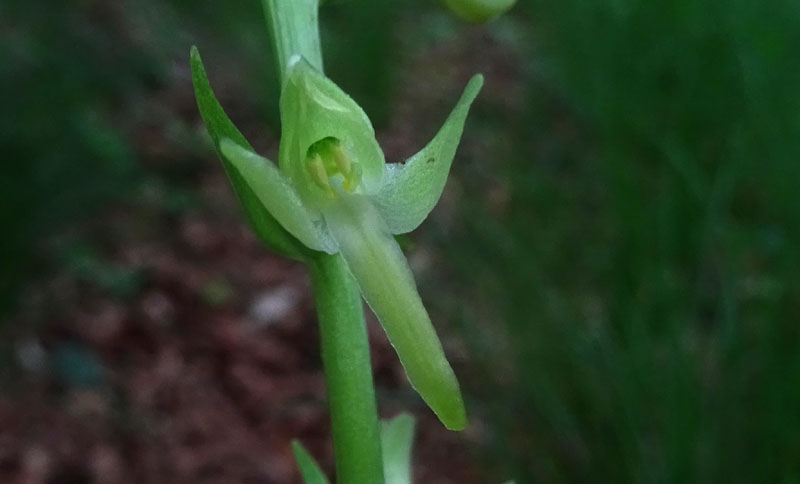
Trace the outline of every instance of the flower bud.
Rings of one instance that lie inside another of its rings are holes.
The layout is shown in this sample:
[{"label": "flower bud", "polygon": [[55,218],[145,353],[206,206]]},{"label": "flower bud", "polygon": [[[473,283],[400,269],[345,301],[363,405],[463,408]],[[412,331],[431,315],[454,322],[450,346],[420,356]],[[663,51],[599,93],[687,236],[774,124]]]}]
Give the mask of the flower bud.
[{"label": "flower bud", "polygon": [[501,15],[511,8],[516,2],[516,0],[443,0],[444,4],[454,13],[459,17],[469,22],[478,23],[485,23]]}]

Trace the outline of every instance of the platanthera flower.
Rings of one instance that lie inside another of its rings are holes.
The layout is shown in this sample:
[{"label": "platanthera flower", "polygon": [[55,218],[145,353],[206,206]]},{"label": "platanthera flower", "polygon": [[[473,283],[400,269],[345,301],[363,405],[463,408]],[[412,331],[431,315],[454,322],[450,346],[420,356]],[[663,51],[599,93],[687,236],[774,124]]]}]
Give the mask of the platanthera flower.
[{"label": "platanthera flower", "polygon": [[484,82],[479,74],[472,78],[454,109],[432,141],[403,164],[386,164],[369,119],[357,103],[330,80],[300,57],[291,58],[280,100],[282,131],[277,165],[255,153],[221,108],[210,87],[199,54],[192,49],[193,79],[198,105],[218,152],[250,219],[259,235],[267,244],[286,255],[308,261],[320,253],[341,254],[359,285],[364,298],[376,315],[395,349],[412,385],[448,429],[463,429],[466,424],[466,415],[458,383],[422,302],[406,260],[393,236],[411,231],[422,223],[440,198],[459,141],[470,105]]}]

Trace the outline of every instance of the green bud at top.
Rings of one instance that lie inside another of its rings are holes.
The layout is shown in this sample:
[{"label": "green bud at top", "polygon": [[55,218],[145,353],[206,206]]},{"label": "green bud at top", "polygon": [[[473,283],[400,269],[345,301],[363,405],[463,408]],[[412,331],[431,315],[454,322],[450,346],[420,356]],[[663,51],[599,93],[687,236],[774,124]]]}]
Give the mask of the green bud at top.
[{"label": "green bud at top", "polygon": [[516,2],[516,0],[443,0],[444,3],[451,11],[464,20],[475,23],[485,23],[499,16],[509,10]]}]

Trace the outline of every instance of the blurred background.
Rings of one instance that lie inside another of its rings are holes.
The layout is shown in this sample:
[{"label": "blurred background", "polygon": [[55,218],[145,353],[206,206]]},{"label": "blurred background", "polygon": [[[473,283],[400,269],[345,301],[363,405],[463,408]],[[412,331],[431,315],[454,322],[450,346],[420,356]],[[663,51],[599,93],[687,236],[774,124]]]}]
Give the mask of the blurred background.
[{"label": "blurred background", "polygon": [[[615,0],[606,2],[521,0],[509,14],[486,26],[466,26],[432,0],[336,0],[321,9],[326,72],[363,106],[373,121],[389,161],[402,161],[431,139],[473,72],[483,72],[487,83],[472,110],[444,197],[429,221],[403,241],[428,306],[467,396],[472,426],[461,434],[445,432],[409,387],[391,347],[374,321],[369,324],[381,413],[414,412],[418,417],[414,472],[418,483],[498,483],[513,477],[520,483],[800,483],[800,4],[794,0]],[[7,0],[0,4],[0,479],[10,483],[299,483],[288,443],[297,436],[331,473],[332,456],[314,313],[305,270],[262,249],[244,222],[195,108],[188,64],[189,46],[198,45],[221,103],[258,150],[275,160],[279,135],[276,79],[261,8],[257,0],[82,0]]]}]

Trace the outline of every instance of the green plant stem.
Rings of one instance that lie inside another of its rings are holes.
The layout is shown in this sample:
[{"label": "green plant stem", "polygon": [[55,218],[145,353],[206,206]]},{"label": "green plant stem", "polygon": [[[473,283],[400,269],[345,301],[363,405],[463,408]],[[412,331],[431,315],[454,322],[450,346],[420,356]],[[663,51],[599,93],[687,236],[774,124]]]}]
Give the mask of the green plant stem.
[{"label": "green plant stem", "polygon": [[[321,254],[308,261],[319,320],[323,363],[325,370],[338,484],[384,484],[379,424],[370,360],[369,345],[360,290],[341,255]],[[321,72],[323,68],[318,21],[318,0],[261,0],[272,38],[281,84],[284,82],[289,61],[293,55],[300,55]]]},{"label": "green plant stem", "polygon": [[283,83],[289,61],[293,55],[302,55],[314,67],[320,71],[323,70],[321,47],[318,22],[318,0],[262,0],[262,4],[273,43],[276,61],[281,81]]},{"label": "green plant stem", "polygon": [[319,319],[323,362],[326,374],[336,466],[337,482],[344,484],[380,484],[384,482],[378,419],[370,361],[369,346],[360,291],[341,255],[321,255],[309,264],[312,283]]}]

